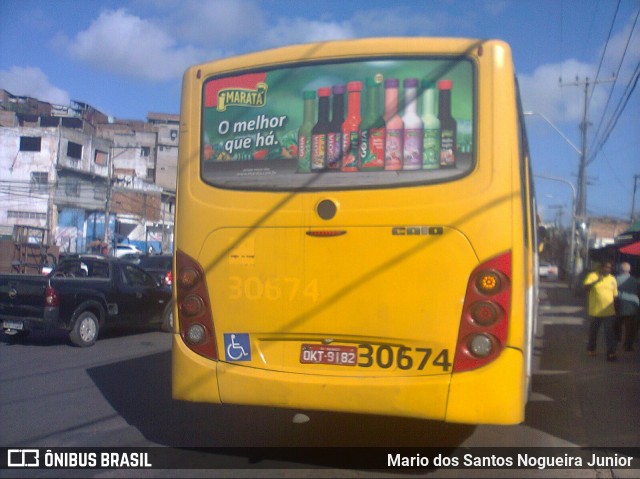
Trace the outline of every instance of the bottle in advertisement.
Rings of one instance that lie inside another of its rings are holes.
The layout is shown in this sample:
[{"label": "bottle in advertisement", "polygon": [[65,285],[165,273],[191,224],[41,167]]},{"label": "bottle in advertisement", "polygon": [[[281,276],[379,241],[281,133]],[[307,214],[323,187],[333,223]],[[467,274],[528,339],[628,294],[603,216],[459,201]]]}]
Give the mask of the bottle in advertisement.
[{"label": "bottle in advertisement", "polygon": [[348,97],[347,102],[347,115],[342,127],[343,145],[343,153],[342,172],[353,172],[358,171],[359,148],[359,143],[361,116],[361,97],[362,83],[359,81],[352,81],[347,84]]},{"label": "bottle in advertisement", "polygon": [[330,171],[339,171],[342,165],[342,137],[341,133],[344,120],[344,105],[345,85],[335,85],[332,90],[333,94],[332,99],[332,115],[328,134],[327,135],[327,169]]},{"label": "bottle in advertisement", "polygon": [[360,138],[360,171],[375,171],[384,169],[385,131],[385,124],[381,104],[381,98],[380,83],[371,77],[366,80],[366,108],[365,115],[362,119]]},{"label": "bottle in advertisement", "polygon": [[417,112],[417,95],[419,82],[417,78],[408,78],[403,81],[405,103],[403,119],[404,126],[403,145],[403,169],[408,170],[417,170],[422,168],[423,150],[423,123]]},{"label": "bottle in advertisement", "polygon": [[436,85],[432,82],[424,80],[423,83],[423,107],[422,111],[423,129],[423,156],[422,165],[423,169],[437,169],[440,165],[440,121],[436,114]]},{"label": "bottle in advertisement", "polygon": [[385,170],[401,170],[403,163],[403,123],[402,119],[398,114],[398,94],[399,80],[392,78],[385,80],[385,111],[384,115],[386,131],[385,146]]},{"label": "bottle in advertisement", "polygon": [[452,115],[451,108],[451,96],[453,85],[452,80],[442,80],[438,82],[439,97],[438,106],[438,117],[440,121],[441,132],[440,137],[440,167],[455,167],[456,163],[457,127],[456,122]]},{"label": "bottle in advertisement", "polygon": [[298,166],[297,171],[301,173],[309,173],[311,169],[311,132],[315,122],[315,113],[316,91],[303,91],[303,121],[298,132]]},{"label": "bottle in advertisement", "polygon": [[325,169],[326,165],[326,142],[330,124],[329,119],[329,107],[331,88],[327,87],[317,89],[318,99],[318,120],[312,129],[311,168],[312,171],[320,171]]}]

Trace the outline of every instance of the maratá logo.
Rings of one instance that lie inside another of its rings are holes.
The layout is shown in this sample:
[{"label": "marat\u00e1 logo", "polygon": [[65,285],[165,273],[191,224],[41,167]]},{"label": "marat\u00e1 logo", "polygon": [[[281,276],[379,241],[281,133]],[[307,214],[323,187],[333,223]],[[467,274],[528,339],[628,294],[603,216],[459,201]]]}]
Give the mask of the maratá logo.
[{"label": "marat\u00e1 logo", "polygon": [[217,111],[225,111],[228,106],[261,107],[266,104],[266,95],[268,86],[264,83],[258,83],[255,89],[237,88],[229,88],[218,91]]}]

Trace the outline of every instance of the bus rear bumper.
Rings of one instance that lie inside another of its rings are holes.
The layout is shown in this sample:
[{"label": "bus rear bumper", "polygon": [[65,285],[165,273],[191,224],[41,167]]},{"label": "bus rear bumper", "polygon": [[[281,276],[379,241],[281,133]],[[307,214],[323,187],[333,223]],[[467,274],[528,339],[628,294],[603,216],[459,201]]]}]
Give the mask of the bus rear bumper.
[{"label": "bus rear bumper", "polygon": [[211,361],[199,356],[188,349],[178,334],[174,335],[173,346],[172,394],[174,399],[200,402],[236,404],[309,410],[317,410],[410,417],[437,420],[444,420],[450,376],[446,374],[430,376],[398,377],[377,377],[314,375],[266,370],[218,361]]},{"label": "bus rear bumper", "polygon": [[467,372],[457,373],[452,375],[447,411],[445,420],[449,422],[475,424],[518,424],[524,421],[524,415],[527,396],[524,359],[521,350],[506,347],[495,361],[481,368]]},{"label": "bus rear bumper", "polygon": [[268,371],[225,363],[219,363],[218,368],[221,401],[226,403],[269,406],[309,410],[322,410],[353,413],[399,416],[439,420],[444,420],[449,379],[448,375],[405,377],[377,377],[310,375],[273,371]]},{"label": "bus rear bumper", "polygon": [[428,376],[400,377],[378,377],[311,375],[267,370],[205,359],[189,350],[179,336],[175,334],[173,344],[172,394],[174,399],[219,404],[223,403],[307,410],[317,410],[408,417],[468,424],[517,424],[523,422],[526,398],[523,356],[519,350],[506,348],[497,360],[487,366],[468,372]]}]

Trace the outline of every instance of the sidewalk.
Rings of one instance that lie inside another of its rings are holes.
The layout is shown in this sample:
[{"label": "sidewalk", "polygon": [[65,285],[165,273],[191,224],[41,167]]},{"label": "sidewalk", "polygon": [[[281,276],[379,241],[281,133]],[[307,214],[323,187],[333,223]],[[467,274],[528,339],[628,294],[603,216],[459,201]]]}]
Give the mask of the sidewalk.
[{"label": "sidewalk", "polygon": [[[543,282],[540,289],[540,301],[534,354],[536,359],[532,391],[553,398],[556,407],[527,414],[527,424],[545,429],[549,433],[583,447],[605,448],[638,447],[640,443],[640,347],[636,340],[633,352],[623,352],[619,346],[617,362],[607,362],[604,343],[604,329],[600,331],[598,337],[597,356],[589,357],[586,351],[588,321],[586,317],[585,298],[577,296],[564,284],[559,282]],[[540,403],[532,403],[531,408],[542,407]],[[544,419],[544,424],[530,424]]]}]

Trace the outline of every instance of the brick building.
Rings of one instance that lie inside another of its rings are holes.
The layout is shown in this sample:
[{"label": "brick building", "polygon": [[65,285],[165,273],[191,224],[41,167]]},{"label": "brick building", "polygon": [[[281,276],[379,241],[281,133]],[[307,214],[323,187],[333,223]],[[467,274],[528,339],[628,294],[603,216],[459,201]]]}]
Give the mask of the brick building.
[{"label": "brick building", "polygon": [[64,252],[84,252],[105,239],[105,217],[108,225],[106,236],[110,245],[120,242],[130,242],[145,250],[151,247],[156,251],[169,251],[173,241],[173,216],[174,212],[179,116],[152,113],[147,121],[113,120],[87,104],[75,102],[68,106],[53,105],[33,98],[16,96],[4,90],[0,91],[0,236],[11,237],[14,225],[27,225],[47,228],[51,239]]}]

